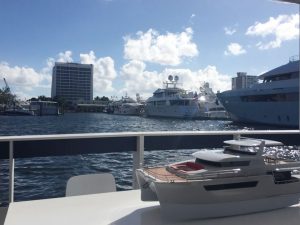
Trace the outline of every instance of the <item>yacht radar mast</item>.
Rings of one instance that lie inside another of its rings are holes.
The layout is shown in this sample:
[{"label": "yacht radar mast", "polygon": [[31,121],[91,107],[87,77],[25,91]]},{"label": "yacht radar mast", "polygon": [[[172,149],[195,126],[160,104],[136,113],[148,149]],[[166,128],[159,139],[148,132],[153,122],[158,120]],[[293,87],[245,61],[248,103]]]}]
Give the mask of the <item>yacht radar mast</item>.
[{"label": "yacht radar mast", "polygon": [[166,88],[168,88],[170,84],[171,86],[172,84],[173,88],[176,88],[177,82],[178,84],[179,76],[175,75],[177,76],[170,75],[168,76],[168,80],[169,81],[165,82],[166,86]]}]

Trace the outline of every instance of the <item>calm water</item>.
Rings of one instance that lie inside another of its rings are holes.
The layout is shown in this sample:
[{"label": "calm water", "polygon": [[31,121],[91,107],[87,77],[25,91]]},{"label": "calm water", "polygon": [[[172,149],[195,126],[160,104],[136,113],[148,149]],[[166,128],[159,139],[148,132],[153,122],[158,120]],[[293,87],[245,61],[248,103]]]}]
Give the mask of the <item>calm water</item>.
[{"label": "calm water", "polygon": [[[267,127],[259,127],[236,125],[229,121],[208,121],[196,120],[160,119],[130,116],[124,116],[96,113],[71,113],[60,116],[28,117],[18,117],[0,116],[0,136],[15,135],[27,135],[85,133],[112,132],[137,131],[188,131],[211,130],[263,129]],[[116,153],[85,155],[62,157],[50,157],[27,159],[17,159],[15,163],[15,201],[34,199],[38,199],[65,196],[66,181],[72,176],[82,174],[102,172],[110,172],[115,176],[118,190],[124,190],[131,189],[132,181],[132,154],[130,153]],[[153,165],[159,163],[163,164],[184,159],[189,157],[193,150],[183,150],[177,151],[172,150],[159,152],[155,151],[145,153],[145,165]],[[8,164],[7,160],[0,160],[0,202],[7,201],[7,182]]]}]

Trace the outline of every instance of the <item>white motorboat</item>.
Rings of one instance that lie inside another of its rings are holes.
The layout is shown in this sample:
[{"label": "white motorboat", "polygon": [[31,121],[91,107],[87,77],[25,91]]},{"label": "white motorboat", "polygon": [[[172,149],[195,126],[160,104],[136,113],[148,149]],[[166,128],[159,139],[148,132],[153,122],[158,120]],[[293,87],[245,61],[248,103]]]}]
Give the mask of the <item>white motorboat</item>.
[{"label": "white motorboat", "polygon": [[255,84],[252,87],[226,91],[218,94],[218,97],[230,115],[231,119],[239,122],[264,124],[273,125],[295,127],[299,126],[299,61],[291,58],[289,63],[276,68],[261,75],[259,77],[263,82]]},{"label": "white motorboat", "polygon": [[1,115],[14,116],[33,116],[35,115],[33,110],[30,110],[17,105],[13,106],[12,106],[6,109],[2,112],[0,113]]},{"label": "white motorboat", "polygon": [[216,95],[210,87],[208,82],[206,82],[200,87],[200,91],[198,95],[198,96],[200,107],[201,110],[203,114],[203,118],[210,119],[219,119],[226,120],[230,118],[227,112],[220,101],[218,99]]},{"label": "white motorboat", "polygon": [[121,115],[141,115],[142,111],[143,113],[143,109],[144,105],[143,104],[138,102],[131,98],[126,95],[125,97],[122,97],[122,99],[114,102],[109,105],[107,111],[114,114]]},{"label": "white motorboat", "polygon": [[[141,199],[144,201],[159,201],[163,216],[168,218],[177,220],[221,217],[265,211],[286,207],[295,204],[299,203],[300,191],[300,177],[299,172],[300,166],[300,162],[279,158],[276,153],[272,154],[282,143],[276,141],[241,138],[242,139],[225,141],[226,147],[222,150],[206,150],[193,153],[194,160],[176,163],[165,166],[137,169],[137,176],[141,191]],[[265,150],[272,147],[272,151]]]}]

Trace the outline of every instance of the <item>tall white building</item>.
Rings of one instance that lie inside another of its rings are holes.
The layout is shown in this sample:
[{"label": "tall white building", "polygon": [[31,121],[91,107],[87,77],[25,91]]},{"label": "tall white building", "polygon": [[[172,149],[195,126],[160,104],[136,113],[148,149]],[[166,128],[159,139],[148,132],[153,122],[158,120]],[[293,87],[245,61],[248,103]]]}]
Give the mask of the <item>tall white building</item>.
[{"label": "tall white building", "polygon": [[74,104],[81,102],[85,102],[87,103],[93,101],[93,64],[66,63],[62,63],[56,62],[52,72],[52,83],[51,96],[52,98],[57,97],[64,99],[67,102]]},{"label": "tall white building", "polygon": [[232,90],[246,88],[251,87],[255,82],[256,84],[258,80],[257,76],[251,75],[247,75],[247,73],[245,72],[237,72],[237,77],[233,77],[232,80]]}]

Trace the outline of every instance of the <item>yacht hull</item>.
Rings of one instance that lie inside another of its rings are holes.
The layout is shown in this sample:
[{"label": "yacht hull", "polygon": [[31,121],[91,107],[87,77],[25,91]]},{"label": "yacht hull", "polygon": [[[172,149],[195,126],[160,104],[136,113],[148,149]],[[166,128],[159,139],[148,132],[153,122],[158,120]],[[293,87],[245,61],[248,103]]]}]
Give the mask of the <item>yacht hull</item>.
[{"label": "yacht hull", "polygon": [[186,118],[195,119],[204,117],[204,113],[201,113],[199,110],[198,106],[196,104],[193,106],[161,106],[155,107],[146,105],[145,110],[145,114],[150,117],[158,117],[177,118]]},{"label": "yacht hull", "polygon": [[219,95],[219,98],[228,112],[232,120],[237,122],[254,123],[279,126],[296,127],[299,125],[299,102],[244,102],[240,100],[240,96],[229,93],[223,93]]}]

